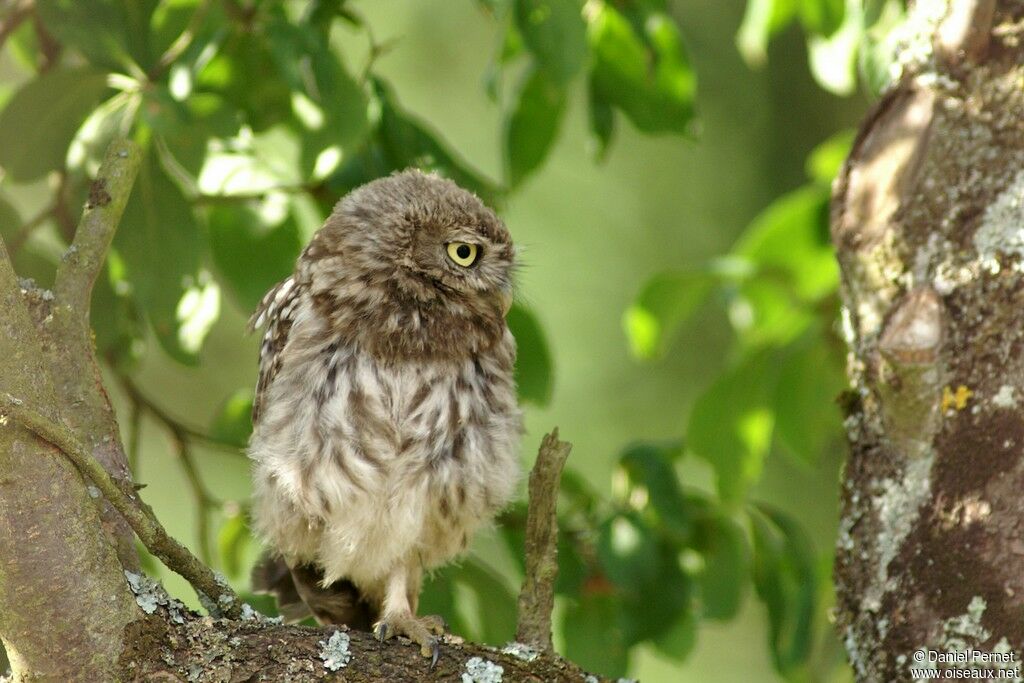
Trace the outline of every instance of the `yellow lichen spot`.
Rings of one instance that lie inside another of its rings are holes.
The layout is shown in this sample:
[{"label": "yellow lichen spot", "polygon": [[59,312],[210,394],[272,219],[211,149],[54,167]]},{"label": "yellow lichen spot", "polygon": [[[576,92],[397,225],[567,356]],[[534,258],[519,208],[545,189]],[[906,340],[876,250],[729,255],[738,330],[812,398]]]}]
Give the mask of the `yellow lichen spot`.
[{"label": "yellow lichen spot", "polygon": [[959,411],[964,409],[974,392],[964,385],[959,385],[954,392],[949,385],[944,387],[941,405],[941,409],[944,413],[952,408]]}]

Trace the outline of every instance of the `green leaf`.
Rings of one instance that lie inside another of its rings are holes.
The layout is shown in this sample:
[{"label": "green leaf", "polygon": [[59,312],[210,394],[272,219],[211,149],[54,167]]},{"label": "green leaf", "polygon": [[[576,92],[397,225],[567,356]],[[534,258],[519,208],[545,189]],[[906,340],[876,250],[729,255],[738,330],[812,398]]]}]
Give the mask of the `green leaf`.
[{"label": "green leaf", "polygon": [[68,147],[80,125],[106,90],[106,75],[87,67],[65,68],[58,67],[30,81],[17,91],[0,114],[0,164],[14,180],[29,181],[42,176],[49,171],[63,167]]},{"label": "green leaf", "polygon": [[776,200],[753,220],[733,250],[734,254],[745,257],[754,263],[762,274],[782,276],[800,298],[807,301],[814,301],[834,292],[838,285],[838,267],[830,240],[828,220],[829,188],[823,185],[810,185],[790,193]]},{"label": "green leaf", "polygon": [[693,116],[696,79],[686,55],[678,29],[668,15],[658,11],[647,11],[631,21],[608,2],[599,2],[588,13],[588,38],[594,58],[590,84],[601,98],[621,110],[641,131],[649,133],[670,132],[688,134]]},{"label": "green leaf", "polygon": [[808,0],[747,0],[746,10],[736,37],[737,48],[747,63],[752,66],[760,66],[765,62],[767,55],[767,45],[772,36],[790,23],[796,15],[800,3]]},{"label": "green leaf", "polygon": [[616,677],[625,675],[628,667],[628,649],[620,622],[622,607],[620,602],[612,595],[605,593],[594,593],[585,591],[576,602],[570,604],[566,611],[562,626],[567,658],[587,670],[600,672],[603,676]]},{"label": "green leaf", "polygon": [[247,547],[253,540],[248,524],[247,515],[240,509],[225,520],[218,533],[218,546],[221,563],[225,573],[230,579],[242,579],[244,554]]},{"label": "green leaf", "polygon": [[776,435],[787,451],[805,464],[814,465],[828,446],[838,441],[842,434],[842,418],[836,399],[847,384],[843,370],[842,354],[834,351],[820,332],[814,331],[797,342],[782,363],[773,401],[776,423]]},{"label": "green leaf", "polygon": [[439,141],[434,133],[401,109],[386,84],[377,78],[374,83],[381,110],[378,135],[379,148],[376,152],[377,160],[383,162],[388,172],[413,166],[425,171],[433,171],[449,178],[461,186],[477,194],[484,202],[493,207],[501,201],[501,194],[494,184],[472,169]]},{"label": "green leaf", "polygon": [[775,667],[781,673],[785,674],[806,661],[811,651],[817,584],[813,547],[804,530],[793,520],[779,510],[761,504],[749,511],[754,543],[753,579],[756,591],[767,608],[769,623],[769,643]]},{"label": "green leaf", "polygon": [[[282,7],[277,7],[267,25],[267,37],[279,72],[290,86],[292,106],[303,127],[303,148],[302,167],[307,177],[323,177],[334,170],[343,153],[351,153],[363,140],[368,130],[367,95],[347,70],[336,51],[330,49],[327,31],[314,31],[288,21]],[[326,166],[320,156],[326,153]]]},{"label": "green leaf", "polygon": [[586,28],[581,15],[581,4],[576,0],[515,0],[515,15],[516,25],[526,45],[535,57],[542,69],[555,85],[563,86],[577,74],[583,66],[587,53]]},{"label": "green leaf", "polygon": [[904,3],[899,0],[871,0],[866,6],[862,23],[862,32],[858,54],[858,71],[869,93],[877,97],[890,85],[894,78],[893,65],[898,52],[896,44],[900,38],[900,32],[893,30],[906,20]]},{"label": "green leaf", "polygon": [[603,99],[592,86],[588,88],[588,115],[590,138],[593,149],[593,155],[596,161],[601,162],[606,158],[609,147],[614,134],[616,121],[614,110],[610,103]]},{"label": "green leaf", "polygon": [[652,359],[662,356],[669,340],[706,299],[714,286],[715,278],[710,272],[686,272],[663,273],[653,277],[646,283],[635,301],[624,314],[623,326],[633,355],[640,359]]},{"label": "green leaf", "polygon": [[704,563],[696,578],[700,603],[702,607],[702,615],[709,619],[726,620],[734,618],[739,611],[750,574],[750,553],[743,530],[727,516],[716,511],[701,516],[696,525],[697,530],[694,547],[703,557]]},{"label": "green leaf", "polygon": [[774,381],[774,367],[768,354],[758,353],[749,356],[737,366],[726,371],[697,399],[692,411],[687,430],[687,445],[694,454],[708,462],[715,472],[719,494],[726,503],[735,503],[741,500],[750,486],[759,479],[771,440],[773,416],[767,405],[766,395]]},{"label": "green leaf", "polygon": [[250,311],[255,309],[264,294],[276,283],[290,274],[303,245],[302,235],[295,217],[289,212],[278,224],[273,224],[250,207],[243,205],[214,206],[208,214],[209,242],[215,266],[243,310]]},{"label": "green leaf", "polygon": [[247,446],[252,430],[251,418],[253,403],[253,392],[251,388],[244,388],[234,392],[222,403],[212,423],[210,433],[211,437],[222,443],[243,449]]},{"label": "green leaf", "polygon": [[677,661],[684,661],[695,647],[697,639],[697,621],[693,612],[685,611],[669,630],[655,639],[654,644],[658,651]]},{"label": "green leaf", "polygon": [[680,446],[662,447],[649,444],[639,444],[629,448],[621,457],[619,463],[626,475],[631,491],[641,489],[646,495],[661,524],[676,535],[680,542],[693,534],[691,512],[687,509],[678,476],[672,465],[673,458],[680,450]]},{"label": "green leaf", "polygon": [[517,348],[515,375],[519,396],[522,401],[529,402],[541,407],[547,405],[550,400],[553,389],[553,361],[542,328],[533,314],[527,309],[518,304],[513,304],[506,318],[509,328],[516,340]]},{"label": "green leaf", "polygon": [[182,102],[176,101],[165,87],[157,85],[147,91],[142,110],[146,123],[164,140],[167,149],[184,169],[194,177],[199,174],[206,159],[208,142],[213,138],[230,138],[238,132],[239,124],[236,111],[219,95],[212,93],[194,93]]},{"label": "green leaf", "polygon": [[529,175],[541,166],[557,136],[565,109],[566,99],[564,89],[548,78],[545,71],[533,69],[526,74],[524,83],[519,92],[506,126],[505,151],[507,159],[509,183],[511,187],[516,187]]},{"label": "green leaf", "polygon": [[861,36],[860,18],[856,12],[846,16],[842,26],[827,37],[820,35],[813,35],[808,39],[809,61],[812,74],[817,82],[825,89],[840,96],[847,96],[854,92],[856,85],[857,54]]},{"label": "green leaf", "polygon": [[35,10],[49,33],[65,46],[77,49],[94,65],[116,71],[123,71],[133,62],[144,70],[152,66],[153,58],[149,43],[150,35],[150,21],[158,0],[92,0],[85,2],[78,0],[36,0]]},{"label": "green leaf", "polygon": [[507,583],[491,569],[473,557],[469,557],[462,562],[454,576],[455,580],[469,587],[477,594],[478,618],[482,629],[478,637],[481,642],[494,643],[503,643],[514,639],[517,620],[516,598],[509,589]]},{"label": "green leaf", "polygon": [[659,547],[653,531],[636,513],[622,513],[610,517],[600,527],[597,548],[598,557],[607,576],[616,585],[629,590],[639,591],[644,585],[651,584],[658,577]]},{"label": "green leaf", "polygon": [[130,370],[135,366],[144,347],[145,331],[145,316],[139,309],[130,285],[125,279],[123,260],[117,250],[111,250],[107,258],[107,266],[97,279],[93,291],[90,309],[90,322],[93,330],[97,355],[111,360],[122,370]]},{"label": "green leaf", "polygon": [[215,56],[196,75],[196,89],[219,94],[235,108],[243,111],[246,120],[255,132],[263,131],[290,118],[292,113],[291,91],[287,80],[278,74],[278,64],[270,50],[265,36],[259,33],[239,30],[230,34]]},{"label": "green leaf", "polygon": [[799,10],[802,23],[808,32],[824,36],[830,36],[838,30],[843,23],[846,13],[845,0],[801,0]]},{"label": "green leaf", "polygon": [[830,186],[832,182],[839,172],[852,147],[855,131],[851,129],[845,129],[834,134],[814,148],[806,161],[806,172],[811,180]]},{"label": "green leaf", "polygon": [[170,356],[182,363],[193,364],[197,361],[196,355],[208,329],[219,313],[219,294],[215,284],[201,277],[200,270],[201,240],[198,227],[188,201],[174,183],[167,178],[151,149],[141,168],[114,242],[124,261],[126,275],[147,315],[158,340]]}]

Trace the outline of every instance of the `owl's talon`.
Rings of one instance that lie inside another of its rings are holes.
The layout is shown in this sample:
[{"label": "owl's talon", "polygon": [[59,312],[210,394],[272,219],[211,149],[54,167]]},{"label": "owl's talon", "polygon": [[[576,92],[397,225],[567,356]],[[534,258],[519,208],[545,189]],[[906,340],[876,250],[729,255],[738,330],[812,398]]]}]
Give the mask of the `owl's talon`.
[{"label": "owl's talon", "polygon": [[395,636],[404,636],[420,646],[420,651],[422,656],[431,660],[431,670],[436,664],[440,655],[440,635],[444,633],[444,622],[441,617],[433,615],[420,618],[409,615],[385,618],[374,625],[373,632],[376,639],[381,642]]},{"label": "owl's talon", "polygon": [[432,641],[432,645],[430,654],[431,660],[430,666],[430,670],[433,671],[437,664],[440,656],[440,644],[439,639],[435,638]]}]

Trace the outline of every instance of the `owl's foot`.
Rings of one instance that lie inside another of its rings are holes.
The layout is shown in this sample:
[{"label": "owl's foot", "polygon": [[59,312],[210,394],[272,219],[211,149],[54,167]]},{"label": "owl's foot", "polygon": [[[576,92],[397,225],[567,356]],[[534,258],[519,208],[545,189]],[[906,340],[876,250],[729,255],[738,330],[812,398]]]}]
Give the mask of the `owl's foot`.
[{"label": "owl's foot", "polygon": [[374,625],[374,636],[381,642],[397,635],[406,637],[419,645],[422,656],[431,658],[431,668],[435,667],[440,654],[440,636],[444,634],[446,627],[444,620],[440,616],[430,615],[418,618],[410,614],[384,617]]}]

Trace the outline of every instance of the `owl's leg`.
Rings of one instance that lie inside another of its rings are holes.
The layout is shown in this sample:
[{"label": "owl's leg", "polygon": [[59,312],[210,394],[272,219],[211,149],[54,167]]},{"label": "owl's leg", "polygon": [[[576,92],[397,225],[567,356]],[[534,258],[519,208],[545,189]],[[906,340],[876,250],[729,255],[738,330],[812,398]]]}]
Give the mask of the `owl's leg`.
[{"label": "owl's leg", "polygon": [[439,640],[438,636],[444,633],[444,622],[438,617],[417,618],[413,610],[415,601],[410,601],[410,590],[414,585],[418,596],[418,580],[410,582],[410,573],[406,567],[400,567],[393,570],[386,580],[380,620],[374,625],[374,634],[377,639],[382,641],[394,636],[399,635],[407,637],[419,645],[423,656],[431,658],[431,668],[435,665],[440,653]]}]

